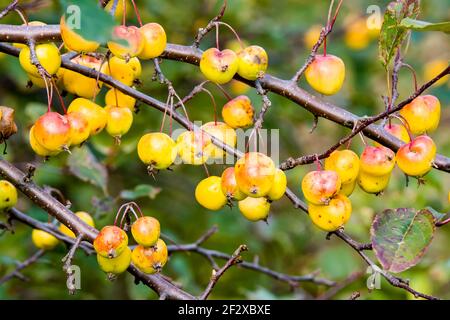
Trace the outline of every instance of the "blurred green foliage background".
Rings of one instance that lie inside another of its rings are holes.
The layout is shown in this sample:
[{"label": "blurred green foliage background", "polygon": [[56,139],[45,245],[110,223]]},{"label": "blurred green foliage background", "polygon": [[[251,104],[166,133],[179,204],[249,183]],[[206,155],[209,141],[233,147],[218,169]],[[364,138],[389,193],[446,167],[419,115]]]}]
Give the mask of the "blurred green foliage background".
[{"label": "blurred green foliage background", "polygon": [[[0,62],[0,104],[15,108],[19,132],[8,141],[7,159],[20,166],[33,161],[38,167],[35,180],[39,185],[50,185],[61,190],[72,203],[72,210],[83,210],[95,214],[97,227],[112,223],[117,209],[122,200],[111,202],[123,189],[131,189],[140,184],[149,184],[162,190],[154,199],[141,198],[137,201],[146,214],[160,219],[163,232],[179,243],[193,242],[212,225],[218,224],[219,232],[206,243],[206,247],[230,253],[243,242],[250,248],[243,258],[250,260],[259,257],[260,264],[288,274],[304,274],[319,270],[321,276],[340,282],[354,272],[363,272],[361,277],[332,298],[347,299],[356,290],[361,291],[361,299],[406,299],[410,296],[382,281],[381,290],[368,291],[366,284],[366,266],[355,252],[336,238],[326,241],[324,232],[317,229],[303,212],[294,209],[287,198],[273,204],[269,224],[249,222],[242,217],[236,208],[211,213],[195,202],[194,193],[195,185],[206,176],[204,168],[184,165],[175,167],[173,172],[160,172],[155,181],[148,175],[136,152],[137,141],[144,133],[158,130],[162,114],[142,104],[131,131],[123,139],[119,148],[105,132],[93,138],[85,145],[108,170],[107,194],[101,188],[72,176],[67,168],[68,155],[61,155],[44,163],[35,156],[28,144],[28,129],[46,107],[46,91],[36,88],[26,88],[27,79],[16,58],[2,55]],[[270,56],[269,73],[282,78],[290,78],[304,61],[310,51],[304,40],[305,34],[313,25],[323,25],[326,19],[329,1],[285,0],[230,0],[224,21],[232,25],[246,42],[263,46]],[[15,278],[0,287],[0,299],[151,299],[157,296],[144,285],[134,285],[132,277],[126,273],[111,283],[97,266],[96,259],[78,252],[75,261],[82,269],[82,289],[73,296],[67,295],[66,278],[60,261],[68,249],[60,245],[23,272],[31,279],[27,284]],[[344,87],[338,95],[323,98],[359,115],[371,115],[384,110],[381,96],[386,94],[386,76],[378,58],[377,42],[374,38],[361,50],[353,50],[345,40],[349,23],[357,17],[367,17],[366,10],[374,1],[354,0],[345,2],[328,45],[329,52],[341,57],[346,64],[347,76]],[[450,175],[434,170],[426,176],[427,184],[418,188],[414,180],[406,189],[404,175],[396,168],[387,191],[381,196],[369,195],[357,188],[352,196],[353,215],[345,230],[356,239],[363,242],[369,241],[369,228],[374,215],[385,208],[409,207],[420,208],[430,206],[441,212],[448,212],[450,208],[447,197],[450,187]],[[323,151],[349,130],[322,119],[314,133],[308,134],[313,122],[313,116],[299,106],[270,93],[272,104],[263,126],[280,129],[280,159]],[[144,22],[156,21],[164,26],[169,42],[190,45],[198,28],[205,25],[219,10],[221,3],[211,0],[177,1],[137,0]],[[212,298],[287,299],[311,298],[323,294],[328,288],[306,283],[295,289],[262,274],[240,268],[231,268],[213,291]],[[438,229],[429,251],[418,265],[400,276],[411,279],[411,287],[445,298],[450,298],[450,227]],[[424,75],[427,63],[436,59],[449,60],[450,44],[447,35],[437,32],[423,33],[413,32],[406,60],[416,70],[420,84],[425,81]],[[176,253],[171,258],[163,272],[194,294],[199,294],[207,284],[212,269],[207,260],[195,254]],[[16,234],[5,233],[0,238],[0,277],[14,269],[16,261],[24,260],[36,251],[31,241],[31,228],[16,223]],[[194,85],[204,80],[197,67],[173,61],[164,61],[161,67],[180,95],[187,94]],[[450,157],[450,139],[449,80],[443,84],[428,91],[440,99],[442,107],[441,127],[432,135],[440,153]],[[429,21],[448,21],[450,10],[445,0],[422,1],[421,19]],[[201,94],[186,105],[191,119],[209,121],[213,118],[213,109],[208,96]],[[29,19],[54,24],[59,22],[58,1],[40,1],[42,6],[29,11]],[[167,88],[152,80],[153,64],[144,61],[141,91],[165,101]],[[288,185],[300,196],[300,179],[312,166],[302,166],[288,172]],[[399,102],[414,91],[410,72],[405,69],[400,72]],[[18,207],[38,220],[47,221],[46,214],[21,195]],[[220,41],[223,48],[233,40],[232,33],[222,28]],[[21,24],[17,15],[10,13],[0,23]],[[251,89],[247,93],[258,110],[261,105],[260,97]],[[201,43],[203,49],[214,45],[214,31]],[[226,85],[227,90],[235,96],[245,89],[235,85]],[[218,104],[223,105],[226,101],[219,91],[211,86]],[[361,139],[354,139],[352,147],[357,153],[362,151]],[[225,166],[209,166],[210,173],[220,175]],[[309,91],[313,91],[303,79],[299,85]],[[137,24],[136,18],[130,13],[128,23]],[[376,1],[383,12],[387,1]],[[96,102],[103,104],[104,88]],[[99,201],[106,205],[106,210],[99,210]],[[6,6],[10,1],[1,0],[0,7]],[[67,104],[74,98],[69,94],[65,99]]]}]

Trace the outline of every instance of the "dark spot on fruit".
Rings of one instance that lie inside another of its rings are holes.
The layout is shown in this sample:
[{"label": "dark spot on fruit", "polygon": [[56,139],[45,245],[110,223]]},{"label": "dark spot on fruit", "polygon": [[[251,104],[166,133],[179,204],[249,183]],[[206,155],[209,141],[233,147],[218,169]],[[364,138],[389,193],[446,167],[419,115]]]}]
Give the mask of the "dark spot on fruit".
[{"label": "dark spot on fruit", "polygon": [[321,218],[323,216],[320,215],[317,217]]},{"label": "dark spot on fruit", "polygon": [[6,197],[5,202],[9,202],[10,200],[11,199],[7,198]]},{"label": "dark spot on fruit", "polygon": [[259,56],[258,55],[254,55],[253,58],[253,62],[257,64],[261,64],[261,60]]},{"label": "dark spot on fruit", "polygon": [[332,224],[331,220],[328,220],[328,223],[331,224]]},{"label": "dark spot on fruit", "polygon": [[226,72],[227,71],[229,66],[227,65],[223,65],[225,66],[222,66],[221,70],[222,72]]}]

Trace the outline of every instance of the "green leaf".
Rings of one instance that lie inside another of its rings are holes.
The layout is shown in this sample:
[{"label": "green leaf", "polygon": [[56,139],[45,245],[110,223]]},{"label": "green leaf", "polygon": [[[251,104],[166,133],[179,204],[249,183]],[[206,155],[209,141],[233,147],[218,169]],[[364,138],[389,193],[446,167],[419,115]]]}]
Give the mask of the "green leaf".
[{"label": "green leaf", "polygon": [[123,190],[120,194],[120,198],[127,200],[133,200],[144,197],[149,197],[147,198],[153,199],[160,193],[161,189],[150,185],[144,184],[140,184],[142,185],[137,185],[134,189],[130,190]]},{"label": "green leaf", "polygon": [[380,59],[384,67],[387,68],[395,54],[396,50],[400,47],[408,33],[408,30],[400,26],[401,21],[406,18],[417,17],[419,10],[419,5],[418,0],[399,0],[390,3],[387,7],[384,16],[383,24],[381,28],[379,40],[379,51]]},{"label": "green leaf", "polygon": [[115,25],[114,18],[107,12],[98,5],[98,1],[90,0],[60,0],[62,10],[61,15],[65,15],[67,25],[71,26],[73,30],[87,40],[94,41],[104,44],[111,39],[112,34],[112,30]]},{"label": "green leaf", "polygon": [[106,167],[101,163],[98,160],[87,146],[78,148],[74,148],[72,152],[67,161],[70,173],[71,173],[78,178],[83,181],[88,182],[100,188],[106,196],[108,194],[107,189],[108,177],[108,173]]},{"label": "green leaf", "polygon": [[424,21],[412,19],[410,18],[405,18],[401,21],[400,25],[401,27],[414,30],[417,31],[441,31],[446,33],[450,33],[450,21],[443,22],[437,23],[432,23]]},{"label": "green leaf", "polygon": [[397,209],[388,209],[376,215],[371,227],[371,240],[375,254],[384,269],[388,271],[396,273],[404,271],[417,264],[426,252],[433,238],[435,227],[435,223],[433,215],[426,209],[418,211],[414,209],[402,208]]}]

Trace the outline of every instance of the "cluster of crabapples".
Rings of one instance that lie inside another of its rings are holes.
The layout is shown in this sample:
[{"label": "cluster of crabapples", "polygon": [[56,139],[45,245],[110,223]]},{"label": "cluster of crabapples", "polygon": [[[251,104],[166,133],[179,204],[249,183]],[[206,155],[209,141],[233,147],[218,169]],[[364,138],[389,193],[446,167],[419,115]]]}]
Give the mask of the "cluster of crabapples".
[{"label": "cluster of crabapples", "polygon": [[[440,102],[434,95],[424,95],[418,97],[403,107],[395,117],[400,120],[402,124],[392,123],[390,117],[383,129],[404,143],[396,152],[379,144],[372,146],[366,146],[360,157],[350,150],[334,151],[325,161],[325,170],[319,170],[308,173],[302,180],[302,191],[309,205],[309,215],[313,222],[320,228],[327,231],[334,231],[341,227],[349,220],[352,209],[351,203],[348,197],[353,191],[357,183],[366,193],[380,194],[387,186],[392,172],[396,163],[405,174],[420,179],[430,171],[436,154],[436,147],[432,139],[427,134],[433,132],[438,126],[440,119]],[[342,87],[345,77],[345,66],[343,61],[338,57],[328,54],[324,51],[323,55],[317,55],[305,71],[306,80],[313,89],[324,95],[332,95],[337,93]]]},{"label": "cluster of crabapples", "polygon": [[[119,143],[120,137],[129,131],[133,122],[133,116],[136,100],[114,88],[109,88],[105,96],[105,108],[94,102],[104,84],[100,81],[83,75],[77,72],[61,67],[61,54],[55,43],[42,43],[35,46],[36,58],[42,68],[38,68],[32,60],[30,48],[23,44],[14,44],[21,49],[19,57],[20,64],[27,74],[31,82],[36,86],[49,89],[54,87],[59,94],[58,85],[76,97],[62,114],[51,111],[50,101],[48,111],[38,119],[31,128],[29,134],[30,145],[36,154],[44,157],[53,156],[70,147],[81,145],[91,136],[99,133],[104,129]],[[120,25],[115,27],[112,31],[112,40],[106,44],[112,55],[104,58],[99,58],[94,52],[100,47],[100,43],[87,40],[73,30],[66,24],[64,15],[60,21],[61,36],[66,49],[78,53],[71,62],[105,74],[127,86],[133,86],[141,75],[142,71],[141,60],[146,60],[158,57],[164,50],[167,43],[166,34],[162,26],[156,23],[148,23],[140,27]],[[37,20],[27,24],[36,26],[45,25]]]},{"label": "cluster of crabapples", "polygon": [[216,121],[208,122],[197,129],[184,131],[174,140],[168,135],[162,132],[153,132],[143,135],[140,139],[137,146],[138,155],[141,161],[148,166],[148,171],[152,172],[169,168],[174,163],[177,155],[184,164],[197,165],[203,165],[210,159],[222,159],[226,153],[220,148],[213,144],[213,139],[217,139],[221,141],[226,145],[233,147],[237,144],[237,135],[235,129],[250,127],[253,123],[254,109],[249,98],[245,94],[229,100],[222,108],[222,115],[224,122]]},{"label": "cluster of crabapples", "polygon": [[[167,134],[160,132],[150,132],[140,138],[137,149],[140,160],[149,167],[146,167],[150,173],[160,170],[168,169],[175,161],[178,156],[184,164],[197,165],[205,164],[209,159],[218,160],[225,158],[225,151],[213,144],[212,137],[231,147],[235,147],[237,140],[235,129],[252,126],[254,110],[250,100],[247,96],[242,95],[228,101],[222,109],[222,115],[224,122],[215,121],[204,124],[197,130],[183,131],[175,141]],[[211,176],[199,182],[195,191],[195,198],[203,207],[214,211],[219,210],[227,204],[231,205],[233,200],[238,201],[238,206],[242,214],[248,219],[253,221],[264,220],[268,217],[271,202],[280,199],[285,192],[287,183],[285,173],[276,167],[270,157],[258,152],[247,152],[234,166],[226,169],[221,176]]]},{"label": "cluster of crabapples", "polygon": [[[403,124],[392,123],[390,118],[384,129],[405,143],[396,153],[382,145],[366,146],[360,157],[350,150],[334,151],[325,161],[325,168],[308,173],[302,181],[302,190],[309,205],[309,214],[314,223],[324,230],[333,231],[343,226],[350,217],[352,209],[349,198],[357,183],[365,192],[379,194],[387,187],[395,164],[407,175],[420,178],[430,171],[436,152],[436,146],[428,134],[437,128],[440,117],[440,103],[436,97],[423,94],[401,109],[397,117]],[[132,127],[135,99],[111,87],[105,96],[105,108],[95,103],[95,99],[105,83],[61,67],[61,57],[58,47],[53,43],[42,43],[35,46],[36,57],[49,79],[33,62],[30,48],[22,44],[15,45],[21,48],[19,59],[21,65],[35,85],[47,88],[59,83],[67,91],[78,97],[71,102],[64,115],[50,110],[39,118],[31,128],[29,135],[32,149],[41,156],[53,156],[70,147],[79,145],[104,129],[118,141]],[[178,136],[176,140],[162,132],[150,132],[141,137],[137,146],[138,156],[151,173],[169,168],[178,156],[185,164],[204,165],[209,159],[223,159],[225,151],[214,143],[216,139],[233,148],[238,141],[235,129],[253,126],[254,110],[249,97],[242,95],[228,101],[222,109],[223,122],[215,121],[206,123],[198,129],[191,128]],[[266,155],[256,152],[248,152],[238,160],[234,167],[227,168],[221,176],[211,176],[201,181],[196,187],[195,196],[198,202],[207,209],[218,210],[235,199],[242,214],[248,219],[254,221],[267,219],[271,201],[280,199],[286,191],[286,176]],[[153,59],[161,55],[167,44],[165,30],[158,23],[148,23],[139,27],[122,25],[114,27],[111,40],[106,44],[112,56],[103,60],[90,53],[99,49],[100,43],[84,39],[67,25],[64,16],[60,20],[61,35],[66,49],[78,53],[71,62],[101,72],[128,86],[134,86],[142,72],[141,60]],[[237,75],[249,81],[254,81],[263,77],[268,67],[268,56],[264,48],[257,45],[244,46],[234,30],[224,22],[216,22],[217,32],[220,25],[227,25],[235,34],[240,47],[236,50],[219,50],[219,38],[215,39],[218,47],[205,50],[200,60],[200,70],[206,79],[218,85],[227,83]],[[325,95],[333,95],[340,91],[345,79],[345,64],[338,56],[327,54],[325,46],[323,54],[316,55],[305,71],[306,82],[316,91]],[[122,237],[119,249],[112,253],[97,250],[100,265],[110,263],[114,272],[118,260],[123,268],[133,256],[125,243],[127,239],[125,231],[113,226],[106,230]],[[358,20],[352,28],[356,33],[346,35],[348,42],[358,42],[364,21]],[[149,245],[143,245],[135,238],[140,245],[136,255],[147,255],[142,253],[149,248],[157,252],[160,240]],[[364,29],[365,44],[371,36],[369,30]],[[135,264],[142,266],[144,262],[138,259]],[[142,270],[154,270],[143,265]],[[35,21],[29,25],[43,25]]]},{"label": "cluster of crabapples", "polygon": [[[137,245],[132,250],[128,245],[128,237],[126,232],[120,227],[114,225],[103,227],[93,242],[93,246],[97,254],[97,259],[100,269],[107,273],[109,279],[114,279],[116,275],[124,272],[129,266],[132,261],[138,269],[147,274],[153,274],[160,271],[166,263],[168,259],[168,250],[166,244],[160,237],[160,223],[156,218],[142,215],[137,217],[131,226],[131,233]],[[0,180],[0,210],[8,210],[15,206],[18,198],[17,189],[8,180]],[[33,244],[38,248],[42,250],[53,250],[61,241],[50,233],[40,229],[33,229],[31,236]],[[95,228],[95,222],[92,216],[88,212],[80,211],[74,214],[87,225]],[[58,229],[61,234],[71,238],[76,238],[76,236],[65,224],[60,224]],[[132,203],[125,206],[138,206]],[[124,215],[128,212],[124,211]]]},{"label": "cluster of crabapples", "polygon": [[[429,133],[437,128],[440,116],[440,103],[436,97],[428,95],[418,97],[404,107],[400,112],[403,125],[390,123],[385,124],[385,130],[405,143],[395,152],[388,148],[378,144],[365,147],[360,157],[350,150],[333,151],[325,161],[325,170],[310,171],[302,180],[302,191],[309,204],[309,215],[314,224],[326,231],[334,231],[341,227],[349,220],[352,209],[351,203],[348,198],[352,193],[356,184],[367,193],[379,194],[387,187],[395,164],[407,175],[420,179],[430,171],[436,154],[436,147],[432,139],[424,133]],[[413,134],[419,135],[413,138]]]},{"label": "cluster of crabapples", "polygon": [[97,260],[100,267],[103,271],[107,273],[109,278],[112,279],[117,275],[126,271],[131,262],[140,270],[147,274],[153,274],[161,271],[168,259],[168,250],[166,244],[160,237],[160,223],[156,218],[148,216],[141,216],[131,225],[131,233],[137,245],[132,250],[128,245],[128,237],[126,232],[121,228],[115,225],[103,227],[93,242],[94,248],[97,254]]},{"label": "cluster of crabapples", "polygon": [[259,152],[248,152],[236,162],[235,167],[229,167],[224,170],[221,177],[215,176],[211,176],[201,181],[197,186],[195,192],[196,200],[204,207],[210,210],[218,210],[227,204],[231,204],[232,199],[238,201],[238,207],[243,216],[251,221],[267,220],[270,210],[270,205],[272,201],[279,200],[285,193],[287,186],[287,181],[285,173],[281,170],[277,168],[271,158]]}]

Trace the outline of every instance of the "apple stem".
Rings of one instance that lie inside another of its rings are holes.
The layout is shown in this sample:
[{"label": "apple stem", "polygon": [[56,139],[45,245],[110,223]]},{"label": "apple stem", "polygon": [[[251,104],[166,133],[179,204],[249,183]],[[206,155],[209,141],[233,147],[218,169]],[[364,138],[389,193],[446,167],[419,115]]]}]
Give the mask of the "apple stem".
[{"label": "apple stem", "polygon": [[141,217],[144,217],[144,215],[141,209],[137,203],[136,202],[132,202],[132,203],[138,211]]},{"label": "apple stem", "polygon": [[114,90],[115,101],[116,103],[116,107],[119,107],[118,100],[118,96],[117,89],[114,88],[113,90]]},{"label": "apple stem", "polygon": [[[399,120],[405,128],[408,134],[410,141],[413,141],[414,137],[413,136],[408,122],[402,115],[398,114],[393,114],[388,118],[390,119],[393,117]],[[391,125],[390,123],[389,125]]]},{"label": "apple stem", "polygon": [[160,132],[162,132],[164,127],[167,111],[169,108],[168,109],[169,104],[172,94],[169,92],[166,102],[166,108],[165,108],[161,124],[160,128]]},{"label": "apple stem", "polygon": [[350,149],[352,141],[352,139],[349,139],[349,140],[346,146],[347,149]]},{"label": "apple stem", "polygon": [[209,176],[210,178],[210,174],[207,166],[206,163],[203,163],[203,165],[205,172],[208,178]]},{"label": "apple stem", "polygon": [[365,146],[366,148],[367,144],[365,140],[364,136],[362,132],[359,132],[359,135],[364,146]]},{"label": "apple stem", "polygon": [[[121,217],[120,223],[119,227],[122,228],[123,222],[127,214],[131,211],[133,214],[136,220],[138,220],[140,215],[142,217],[144,217],[143,213],[139,206],[134,202],[129,202],[122,204],[119,208],[115,217],[114,224],[114,226],[117,226],[118,218]],[[139,212],[139,215],[136,212],[135,209]]]},{"label": "apple stem", "polygon": [[343,2],[343,0],[340,0],[337,6],[334,14],[332,18],[331,17],[332,9],[334,5],[334,0],[331,0],[331,2],[329,7],[327,23],[326,29],[327,27],[328,31],[328,32],[324,39],[324,51],[323,55],[326,56],[327,52],[327,39],[328,33],[332,30],[335,23],[341,7]]},{"label": "apple stem", "polygon": [[216,24],[221,24],[225,26],[231,30],[235,36],[238,42],[239,43],[242,50],[245,49],[245,48],[238,34],[233,27],[232,27],[228,24],[224,22],[220,21],[216,22]]},{"label": "apple stem", "polygon": [[54,80],[52,78],[51,80],[51,84],[54,88],[57,94],[61,107],[63,110],[64,114],[67,114],[67,110],[63,99],[60,93]]},{"label": "apple stem", "polygon": [[214,83],[224,95],[228,100],[228,101],[232,100],[232,98],[226,91],[222,86],[216,83]]},{"label": "apple stem", "polygon": [[139,11],[136,5],[135,0],[131,0],[132,4],[134,8],[135,13],[140,26],[141,28],[143,25]]},{"label": "apple stem", "polygon": [[[103,60],[100,66],[99,71],[101,70],[101,68],[105,61],[106,60],[108,61],[108,70],[111,77],[113,77],[109,56],[109,54],[108,53],[105,57],[106,59],[103,59]],[[119,107],[118,100],[118,96],[117,92],[115,88],[113,88],[116,102],[116,106]],[[97,78],[96,85],[98,88],[98,84],[100,73],[100,72],[97,74]],[[97,91],[97,89],[92,100],[94,102],[96,97]]]},{"label": "apple stem", "polygon": [[419,91],[418,90],[418,86],[416,73],[413,67],[410,65],[402,62],[401,67],[405,67],[410,70],[413,76],[414,86],[415,92]]},{"label": "apple stem", "polygon": [[177,99],[181,105],[182,108],[186,118],[189,124],[189,129],[192,131],[194,129],[193,125],[194,127],[193,123],[190,122],[188,114],[185,106],[183,101],[173,88],[172,86],[171,91],[173,96],[174,95]]},{"label": "apple stem", "polygon": [[[250,151],[249,147],[250,149],[250,144],[252,141],[253,137],[255,133],[256,128],[254,128],[251,133],[246,144],[246,149],[245,147],[246,152],[249,152]],[[256,135],[254,141],[255,141],[254,146],[255,150],[253,151],[257,151]]]},{"label": "apple stem", "polygon": [[170,102],[170,109],[169,126],[169,135],[172,136],[173,128],[173,114],[174,98],[172,94]]},{"label": "apple stem", "polygon": [[48,80],[46,76],[40,72],[40,74],[42,78],[44,81],[45,86],[47,95],[47,99],[48,103],[47,108],[47,112],[51,112],[52,99],[53,95],[53,88],[51,85],[49,89],[49,87]]},{"label": "apple stem", "polygon": [[208,94],[210,97],[212,101],[214,110],[214,124],[216,127],[217,123],[217,107],[216,102],[214,97],[210,91],[204,88],[201,89],[201,90]]},{"label": "apple stem", "polygon": [[122,215],[122,217],[120,223],[120,228],[123,229],[123,223],[126,217],[128,216],[130,211],[132,212],[136,220],[139,219],[139,218],[134,210],[130,204],[126,204],[125,210],[124,211]]},{"label": "apple stem", "polygon": [[123,6],[122,24],[124,27],[126,24],[126,17],[127,7],[126,0],[122,0]]},{"label": "apple stem", "polygon": [[216,47],[219,51],[220,50],[219,45],[219,24],[217,23],[215,23],[216,35]]},{"label": "apple stem", "polygon": [[19,16],[22,21],[25,25],[28,25],[28,19],[25,13],[20,7],[16,7],[14,10]]},{"label": "apple stem", "polygon": [[107,54],[102,57],[100,64],[97,71],[96,81],[95,85],[97,89],[95,91],[94,89],[94,94],[92,98],[92,101],[95,102],[96,97],[100,90],[99,85],[99,79],[102,67],[104,67],[103,66],[107,59],[108,61],[108,67],[110,75],[111,75],[111,69],[109,65],[109,59],[110,51],[108,50]]},{"label": "apple stem", "polygon": [[318,154],[315,154],[315,162],[317,167],[317,171],[322,171],[322,166],[320,161],[319,158]]},{"label": "apple stem", "polygon": [[124,204],[120,206],[116,214],[113,225],[116,226],[117,226],[117,222],[119,217],[121,213],[121,212],[125,206],[127,204]]}]

